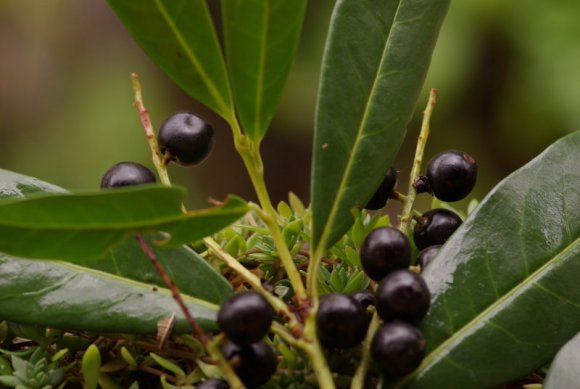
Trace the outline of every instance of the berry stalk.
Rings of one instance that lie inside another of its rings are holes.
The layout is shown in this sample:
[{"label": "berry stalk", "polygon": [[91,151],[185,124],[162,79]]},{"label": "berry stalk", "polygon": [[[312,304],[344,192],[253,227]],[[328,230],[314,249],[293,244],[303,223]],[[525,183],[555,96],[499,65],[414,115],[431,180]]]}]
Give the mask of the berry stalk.
[{"label": "berry stalk", "polygon": [[[413,166],[410,174],[408,195],[406,197],[402,195],[398,196],[399,200],[403,202],[403,208],[402,215],[398,229],[406,236],[409,230],[411,221],[415,211],[413,207],[417,192],[413,185],[414,181],[419,175],[421,167],[425,148],[430,131],[430,121],[436,102],[438,90],[434,88],[431,88],[426,108],[423,113],[423,119],[421,128],[417,143]],[[370,362],[370,346],[373,338],[380,324],[380,320],[376,311],[375,311],[362,347],[362,353],[363,357],[357,369],[351,385],[351,389],[363,389],[366,376]]]},{"label": "berry stalk", "polygon": [[418,138],[414,160],[409,179],[409,187],[407,197],[404,203],[402,214],[400,221],[399,229],[405,234],[407,234],[409,230],[413,211],[413,206],[417,192],[413,184],[420,174],[423,157],[430,131],[430,120],[437,100],[438,90],[433,87],[430,91],[427,105],[423,113],[423,117],[421,129]]}]

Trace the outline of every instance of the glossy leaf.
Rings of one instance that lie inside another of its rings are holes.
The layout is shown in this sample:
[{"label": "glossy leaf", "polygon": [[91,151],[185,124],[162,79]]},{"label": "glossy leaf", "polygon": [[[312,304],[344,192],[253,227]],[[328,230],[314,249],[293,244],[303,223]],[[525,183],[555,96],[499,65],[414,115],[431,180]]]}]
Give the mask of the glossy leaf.
[{"label": "glossy leaf", "polygon": [[[173,299],[169,290],[110,274],[64,262],[31,260],[13,257],[0,253],[0,311],[2,319],[25,324],[33,324],[69,330],[83,330],[100,332],[143,333],[156,333],[158,322],[176,313],[176,332],[189,332],[190,328]],[[218,306],[184,294],[184,300],[197,321],[205,328],[215,328],[215,319]]]},{"label": "glossy leaf", "polygon": [[544,383],[543,389],[556,389],[567,388],[569,389],[580,388],[580,373],[579,369],[580,365],[580,332],[560,350],[552,363],[548,374]]},{"label": "glossy leaf", "polygon": [[580,289],[577,282],[580,277],[580,140],[580,131],[558,141],[533,160],[500,183],[469,216],[427,267],[423,275],[432,293],[432,307],[420,326],[427,340],[427,354],[420,368],[400,385],[409,383],[408,388],[488,388],[520,378],[549,362],[559,348],[580,330]]},{"label": "glossy leaf", "polygon": [[224,28],[224,36],[227,64],[239,118],[245,131],[251,139],[259,140],[264,136],[276,109],[297,48],[307,0],[228,0],[221,2]]},{"label": "glossy leaf", "polygon": [[183,189],[154,186],[142,186],[132,188],[103,191],[80,194],[58,194],[18,200],[5,200],[0,203],[0,251],[14,255],[32,258],[59,259],[100,257],[105,254],[107,250],[131,235],[141,232],[162,231],[172,235],[166,244],[175,246],[197,240],[216,232],[243,216],[247,210],[245,202],[237,197],[230,197],[223,206],[202,210],[193,211],[183,214],[180,208],[185,195]]},{"label": "glossy leaf", "polygon": [[[178,310],[168,292],[163,288],[153,288],[153,284],[160,286],[164,284],[134,239],[129,239],[113,248],[104,258],[87,259],[83,257],[71,259],[75,262],[83,263],[84,267],[56,262],[34,261],[5,256],[1,265],[2,269],[15,268],[14,277],[10,277],[8,271],[1,270],[3,285],[0,291],[1,296],[18,291],[11,299],[0,300],[0,312],[3,319],[9,319],[4,315],[11,311],[11,319],[16,322],[41,324],[47,326],[62,323],[42,307],[47,298],[60,308],[54,315],[65,313],[71,327],[82,329],[106,329],[113,332],[156,332],[157,318],[166,318]],[[205,302],[219,304],[232,293],[231,285],[202,258],[187,246],[176,248],[156,250],[158,258],[183,293],[201,300],[198,307],[195,299],[190,299],[190,309],[205,318],[204,325],[213,326],[214,305]],[[0,197],[21,197],[37,192],[64,192],[64,190],[36,179],[0,169]],[[123,308],[122,295],[129,292],[125,309],[131,317],[139,314],[131,304],[137,301],[149,307],[142,317],[146,324],[133,330],[131,319],[126,322],[121,315]],[[114,312],[109,312],[106,298],[101,298],[98,285],[105,285],[107,293],[113,289],[118,301],[110,305]],[[85,320],[82,311],[77,317],[73,314],[80,304],[85,309],[101,312],[102,317],[95,317]],[[79,294],[89,293],[91,287],[94,293],[94,300],[87,295],[87,307],[76,301]],[[19,294],[32,296],[29,305],[19,304],[17,298]],[[189,331],[186,321],[178,315],[177,326],[181,331]],[[59,280],[59,276],[79,282],[61,282],[53,288],[50,280]],[[39,285],[47,285],[47,292],[39,292]],[[109,322],[110,316],[118,317],[117,322]],[[30,311],[29,306],[39,307]],[[154,293],[154,289],[161,290]]]},{"label": "glossy leaf", "polygon": [[193,97],[227,119],[233,118],[233,108],[229,85],[220,47],[209,11],[205,0],[107,0],[110,5],[137,41],[152,59],[184,90]]},{"label": "glossy leaf", "polygon": [[324,56],[316,113],[312,179],[313,244],[316,250],[325,251],[345,233],[353,221],[350,211],[352,207],[366,205],[391,165],[403,139],[424,81],[440,26],[448,8],[449,0],[340,0],[336,3]]}]

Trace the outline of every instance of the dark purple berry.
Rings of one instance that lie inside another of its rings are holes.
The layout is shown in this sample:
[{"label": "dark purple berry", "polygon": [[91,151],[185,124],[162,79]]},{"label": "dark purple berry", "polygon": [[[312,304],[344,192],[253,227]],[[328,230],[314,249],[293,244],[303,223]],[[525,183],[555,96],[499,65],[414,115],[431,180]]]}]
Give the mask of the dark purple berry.
[{"label": "dark purple berry", "polygon": [[229,340],[241,346],[246,346],[262,339],[268,332],[275,313],[273,309],[266,299],[260,294],[256,292],[250,291],[246,292],[238,293],[222,304],[219,310],[217,319],[220,329],[225,333]]},{"label": "dark purple berry", "polygon": [[457,228],[461,225],[462,221],[458,215],[448,209],[437,208],[424,213],[420,219],[417,222],[414,228],[413,238],[416,246],[421,250],[429,246],[436,245],[441,245],[445,243]]},{"label": "dark purple berry", "polygon": [[367,290],[362,290],[353,294],[352,297],[365,309],[372,305],[373,307],[375,304],[375,295],[371,292]]},{"label": "dark purple berry", "polygon": [[406,270],[398,270],[387,275],[380,283],[376,291],[376,308],[379,315],[384,321],[388,321],[398,319],[413,323],[417,323],[424,317],[428,310],[430,305],[430,292],[424,280],[419,274]]},{"label": "dark purple berry", "polygon": [[386,377],[393,379],[399,378],[407,375],[414,371],[420,364],[425,354],[425,341],[420,331],[413,326],[404,322],[396,321],[385,324],[378,329],[373,338],[371,345],[371,356],[380,373]]},{"label": "dark purple berry", "polygon": [[423,175],[420,175],[415,179],[413,183],[413,187],[416,191],[418,193],[423,193],[430,192],[430,190],[429,181],[427,177]]},{"label": "dark purple berry", "polygon": [[391,167],[387,172],[382,182],[374,194],[365,207],[365,209],[372,210],[377,210],[383,208],[386,204],[387,200],[390,198],[396,184],[397,180],[397,172]]},{"label": "dark purple berry", "polygon": [[178,112],[167,118],[160,128],[157,137],[157,139],[161,153],[167,156],[169,160],[174,161],[183,166],[192,166],[201,163],[209,154],[213,146],[214,140],[213,135],[214,131],[212,126],[204,119],[191,112]]},{"label": "dark purple berry", "polygon": [[229,389],[230,387],[226,380],[212,378],[196,384],[195,388],[198,389]]},{"label": "dark purple berry", "polygon": [[361,263],[364,270],[369,277],[376,281],[380,281],[384,276],[393,271],[399,269],[406,268],[410,265],[411,249],[407,236],[397,229],[390,227],[382,227],[373,230],[369,233],[363,242],[360,251]]},{"label": "dark purple berry", "polygon": [[461,151],[453,150],[449,150],[438,154],[431,159],[427,166],[427,177],[429,182],[430,190],[439,200],[451,202],[460,200],[464,198],[470,193],[474,186],[477,178],[477,165],[475,159],[469,155]]},{"label": "dark purple berry", "polygon": [[156,178],[152,171],[146,167],[138,163],[132,162],[121,162],[112,166],[104,175],[100,185],[103,189],[152,183],[156,183]]},{"label": "dark purple berry", "polygon": [[442,245],[433,245],[427,247],[420,251],[417,257],[417,265],[418,265],[423,269],[429,264],[431,260],[435,257]]},{"label": "dark purple berry", "polygon": [[330,348],[348,348],[353,347],[360,343],[365,337],[368,325],[367,314],[366,310],[353,297],[342,294],[329,294],[321,298],[316,318],[317,328],[319,338],[323,346]]},{"label": "dark purple berry", "polygon": [[230,361],[236,373],[242,382],[249,388],[253,388],[258,387],[266,383],[276,371],[277,363],[277,359],[272,349],[264,341],[260,341],[247,346],[241,347],[233,343],[229,342],[224,346],[224,355],[226,359]]}]

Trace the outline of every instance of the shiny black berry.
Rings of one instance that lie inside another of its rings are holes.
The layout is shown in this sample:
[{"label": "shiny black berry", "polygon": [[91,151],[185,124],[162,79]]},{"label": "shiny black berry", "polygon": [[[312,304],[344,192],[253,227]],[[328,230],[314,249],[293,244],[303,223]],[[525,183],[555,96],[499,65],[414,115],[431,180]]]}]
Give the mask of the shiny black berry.
[{"label": "shiny black berry", "polygon": [[196,384],[195,388],[198,389],[229,389],[230,385],[225,380],[212,378]]},{"label": "shiny black berry", "polygon": [[382,182],[376,191],[371,199],[364,208],[370,210],[375,210],[383,208],[390,197],[393,191],[397,181],[397,172],[391,167],[387,172]]},{"label": "shiny black berry", "polygon": [[371,345],[371,356],[380,373],[386,377],[393,379],[402,377],[407,375],[414,371],[420,364],[425,354],[425,341],[420,331],[412,325],[399,321],[395,321],[390,323],[385,324],[378,329],[373,338]]},{"label": "shiny black berry", "polygon": [[353,347],[360,343],[365,337],[368,325],[367,313],[360,303],[350,296],[342,294],[331,294],[321,297],[320,304],[317,312],[316,321],[319,338],[323,346],[330,348],[348,348]]},{"label": "shiny black berry", "polygon": [[229,360],[241,381],[249,388],[253,388],[258,387],[266,383],[276,371],[277,363],[277,359],[272,349],[264,341],[260,341],[247,346],[241,347],[230,342],[224,346],[224,357]]},{"label": "shiny black berry", "polygon": [[214,140],[213,135],[214,131],[212,126],[204,119],[190,112],[178,112],[167,118],[160,128],[157,136],[160,152],[166,156],[169,160],[174,161],[183,166],[192,166],[201,163],[209,154],[213,146]]},{"label": "shiny black berry", "polygon": [[367,290],[361,290],[361,291],[354,293],[352,296],[363,308],[365,310],[367,321],[367,329],[372,319],[372,311],[367,310],[371,306],[375,307],[375,294]]},{"label": "shiny black berry", "polygon": [[411,248],[407,236],[397,229],[390,227],[383,227],[372,230],[363,241],[360,251],[361,263],[364,270],[369,277],[375,281],[379,281],[387,274],[395,270],[408,267],[410,263],[411,253]]},{"label": "shiny black berry", "polygon": [[430,189],[437,198],[443,201],[451,202],[460,200],[466,197],[470,193],[474,186],[477,178],[477,165],[475,159],[469,155],[461,151],[453,150],[449,150],[438,154],[429,161],[427,168],[427,176],[429,183]]},{"label": "shiny black berry", "polygon": [[146,167],[138,163],[132,162],[121,162],[114,165],[106,172],[102,178],[100,186],[102,189],[109,188],[138,185],[156,182],[156,178],[152,171]]},{"label": "shiny black berry", "polygon": [[394,319],[398,319],[417,324],[424,317],[428,310],[430,305],[430,292],[424,280],[419,274],[406,270],[398,270],[387,275],[380,283],[376,291],[376,308],[379,315],[384,321],[389,321]]},{"label": "shiny black berry", "polygon": [[429,246],[436,245],[441,245],[446,242],[456,229],[461,225],[462,221],[460,217],[450,210],[438,208],[429,211],[423,214],[414,227],[413,237],[416,247],[421,250]]},{"label": "shiny black berry", "polygon": [[429,264],[431,260],[435,257],[442,245],[433,245],[428,247],[427,247],[420,251],[417,257],[417,265],[418,265],[423,269]]},{"label": "shiny black berry", "polygon": [[266,299],[260,294],[256,292],[250,291],[240,293],[235,295],[221,305],[219,310],[217,319],[220,329],[225,333],[229,340],[241,346],[246,346],[262,339],[268,332],[275,313],[273,309]]}]

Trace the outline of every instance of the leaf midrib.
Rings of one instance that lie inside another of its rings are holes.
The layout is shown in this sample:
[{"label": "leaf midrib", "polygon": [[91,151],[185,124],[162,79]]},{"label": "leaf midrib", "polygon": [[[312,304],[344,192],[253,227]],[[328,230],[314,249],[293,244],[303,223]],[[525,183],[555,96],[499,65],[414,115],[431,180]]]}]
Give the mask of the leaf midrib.
[{"label": "leaf midrib", "polygon": [[181,47],[183,48],[188,58],[203,80],[211,96],[218,105],[218,109],[226,115],[231,117],[231,107],[227,105],[223,97],[215,85],[208,76],[204,69],[198,61],[196,57],[187,44],[186,41],[181,32],[177,27],[175,21],[171,16],[163,5],[161,0],[154,0],[160,13],[163,17],[174,34]]},{"label": "leaf midrib", "polygon": [[580,244],[580,237],[570,243],[555,256],[549,260],[547,262],[525,278],[518,284],[493,303],[487,308],[463,326],[450,337],[443,342],[427,356],[425,358],[417,370],[412,374],[408,376],[395,387],[402,387],[413,379],[421,372],[425,370],[430,365],[434,364],[441,357],[445,350],[459,338],[470,331],[477,323],[481,323],[488,317],[492,317],[495,312],[510,298],[529,286],[536,279],[541,278],[547,269],[556,263],[570,251]]},{"label": "leaf midrib", "polygon": [[360,124],[357,130],[356,140],[350,153],[346,168],[338,189],[331,206],[331,212],[328,218],[320,240],[317,246],[316,251],[322,250],[323,251],[327,249],[327,240],[332,226],[336,217],[338,208],[337,203],[343,196],[345,190],[347,180],[350,176],[354,163],[353,164],[354,159],[352,156],[357,154],[361,141],[361,133],[362,133],[369,115],[369,111],[372,104],[369,103],[373,101],[376,94],[377,81],[381,78],[380,76],[384,61],[386,60],[391,44],[393,27],[395,26],[400,8],[400,3],[395,13],[389,32],[377,71],[374,78],[372,87],[369,95],[368,102],[365,108],[364,114]]}]

